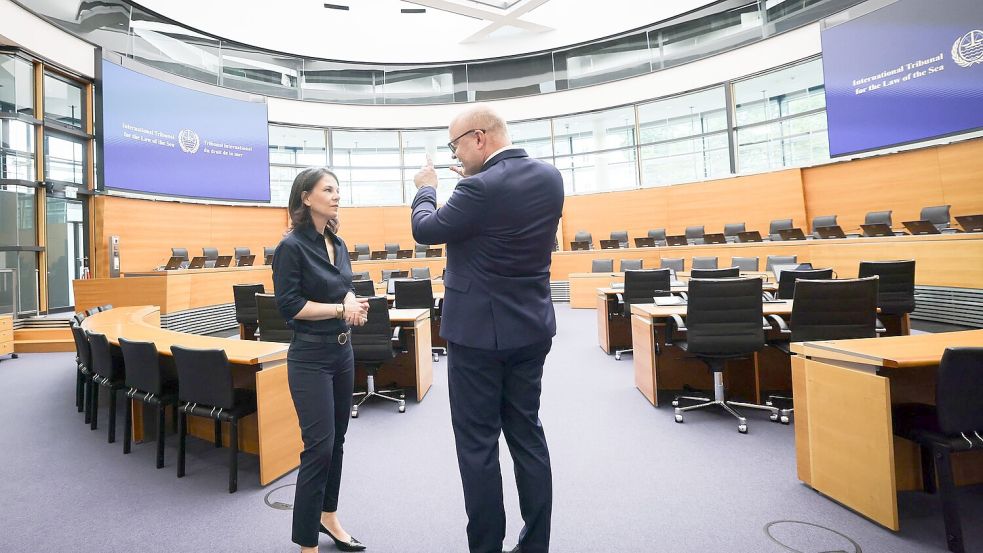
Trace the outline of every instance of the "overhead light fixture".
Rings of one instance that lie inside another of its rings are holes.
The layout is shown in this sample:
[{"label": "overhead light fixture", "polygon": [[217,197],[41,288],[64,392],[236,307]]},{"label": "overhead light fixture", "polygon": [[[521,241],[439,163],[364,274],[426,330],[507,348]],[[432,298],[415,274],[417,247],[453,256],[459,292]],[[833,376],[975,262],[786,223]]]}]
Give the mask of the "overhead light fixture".
[{"label": "overhead light fixture", "polygon": [[405,14],[419,14],[426,13],[426,9],[420,8],[402,8],[400,11]]},{"label": "overhead light fixture", "polygon": [[349,11],[349,6],[344,5],[324,3],[324,8],[345,11]]}]

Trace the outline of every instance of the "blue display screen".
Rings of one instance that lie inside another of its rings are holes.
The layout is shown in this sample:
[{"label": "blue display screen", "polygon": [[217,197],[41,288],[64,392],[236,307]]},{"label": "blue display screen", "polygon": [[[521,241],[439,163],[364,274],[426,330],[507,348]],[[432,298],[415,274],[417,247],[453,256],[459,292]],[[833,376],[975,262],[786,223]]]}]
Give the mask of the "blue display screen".
[{"label": "blue display screen", "polygon": [[837,156],[881,148],[983,128],[983,4],[978,0],[900,0],[863,16],[822,31],[822,44],[830,155]]},{"label": "blue display screen", "polygon": [[102,70],[104,169],[105,187],[174,196],[268,202],[270,198],[267,107],[265,103],[249,102],[201,92],[156,79],[103,60]]}]

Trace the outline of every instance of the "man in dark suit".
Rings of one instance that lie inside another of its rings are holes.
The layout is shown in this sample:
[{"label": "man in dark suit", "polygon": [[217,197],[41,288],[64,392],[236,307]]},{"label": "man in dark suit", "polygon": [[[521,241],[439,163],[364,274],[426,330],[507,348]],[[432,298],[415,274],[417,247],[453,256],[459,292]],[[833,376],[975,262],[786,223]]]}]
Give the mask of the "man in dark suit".
[{"label": "man in dark suit", "polygon": [[556,328],[549,284],[551,254],[564,199],[562,177],[552,165],[530,158],[525,151],[511,145],[505,121],[486,106],[477,105],[455,118],[449,127],[450,149],[463,166],[451,168],[462,177],[450,198],[439,210],[436,206],[437,176],[431,161],[414,178],[418,191],[412,205],[412,236],[421,244],[446,244],[445,294],[440,335],[448,341],[448,382],[452,420],[468,518],[467,533],[471,553],[499,553],[506,533],[498,439],[503,431],[514,463],[523,525],[515,552],[542,553],[548,552],[552,502],[552,481],[548,448],[539,413],[543,368]]}]

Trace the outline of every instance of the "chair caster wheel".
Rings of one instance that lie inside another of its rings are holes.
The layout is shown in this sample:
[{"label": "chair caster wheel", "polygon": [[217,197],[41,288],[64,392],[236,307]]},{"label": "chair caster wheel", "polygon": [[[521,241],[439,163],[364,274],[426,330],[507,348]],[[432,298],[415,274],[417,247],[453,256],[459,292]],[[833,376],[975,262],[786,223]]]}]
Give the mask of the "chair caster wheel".
[{"label": "chair caster wheel", "polygon": [[748,428],[746,424],[742,424],[738,426],[738,431],[743,434],[747,434],[748,430]]},{"label": "chair caster wheel", "polygon": [[351,413],[351,417],[353,418],[357,418],[358,417],[358,413],[357,409],[353,409]]},{"label": "chair caster wheel", "polygon": [[775,413],[772,413],[770,416],[770,420],[773,421],[778,421],[779,419],[779,415]]},{"label": "chair caster wheel", "polygon": [[398,408],[399,413],[405,413],[405,405],[400,405]]},{"label": "chair caster wheel", "polygon": [[676,423],[683,423],[683,417],[681,414],[677,414],[673,416]]},{"label": "chair caster wheel", "polygon": [[12,353],[11,355],[11,359],[17,359],[19,358],[19,354],[15,353]]},{"label": "chair caster wheel", "polygon": [[790,418],[786,415],[784,415],[780,417],[780,422],[785,425],[786,425],[790,424]]},{"label": "chair caster wheel", "polygon": [[773,402],[771,400],[767,400],[765,403],[765,405],[770,407],[773,406]]},{"label": "chair caster wheel", "polygon": [[618,353],[616,353],[614,357],[615,359],[620,361],[621,359],[621,355]]},{"label": "chair caster wheel", "polygon": [[435,353],[433,355],[433,361],[435,362],[439,362],[439,354]]},{"label": "chair caster wheel", "polygon": [[679,405],[679,401],[674,399],[671,403],[673,407],[678,407]]},{"label": "chair caster wheel", "polygon": [[[399,396],[400,399],[403,400],[405,399],[405,393],[400,393]],[[405,404],[405,402],[400,402],[403,404]]]}]

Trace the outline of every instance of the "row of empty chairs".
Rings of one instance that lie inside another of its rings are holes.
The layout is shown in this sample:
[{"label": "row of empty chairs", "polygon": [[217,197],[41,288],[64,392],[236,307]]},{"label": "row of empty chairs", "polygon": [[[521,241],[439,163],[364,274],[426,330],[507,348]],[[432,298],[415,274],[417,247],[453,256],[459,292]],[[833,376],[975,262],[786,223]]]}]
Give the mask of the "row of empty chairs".
[{"label": "row of empty chairs", "polygon": [[[216,266],[220,256],[218,248],[210,247],[202,247],[203,268],[212,268]],[[187,248],[175,247],[171,247],[171,259],[181,261],[180,268],[188,268],[190,262],[189,253]],[[231,260],[234,260],[235,265],[239,266],[243,264],[243,258],[249,258],[250,260],[248,264],[252,265],[252,253],[250,247],[235,247]],[[268,265],[272,263],[272,257],[275,250],[275,246],[264,246],[263,251],[263,264]],[[179,268],[177,266],[169,268]]]},{"label": "row of empty chairs", "polygon": [[436,248],[428,245],[420,244],[415,244],[414,250],[406,249],[402,249],[398,243],[385,243],[385,250],[379,250],[373,251],[368,244],[355,244],[354,250],[348,253],[353,261],[358,260],[369,260],[400,259],[434,257],[441,257],[443,252],[442,248]]},{"label": "row of empty chairs", "polygon": [[[736,267],[741,272],[759,272],[759,257],[736,257],[731,257],[731,263],[728,267]],[[692,258],[691,268],[695,270],[707,270],[718,269],[718,258],[714,256],[696,256]],[[678,272],[684,272],[686,268],[686,260],[682,258],[668,258],[662,257],[660,261],[660,268],[666,268]],[[766,265],[766,271],[772,271],[775,264],[790,264],[797,263],[797,256],[768,255]],[[613,272],[614,263],[612,259],[593,259],[592,264],[592,272],[603,273]],[[619,272],[624,272],[630,270],[639,270],[644,268],[644,262],[640,259],[622,259],[619,264]]]},{"label": "row of empty chairs", "polygon": [[[748,231],[744,222],[725,224],[722,233],[707,234],[703,225],[685,227],[684,235],[668,236],[665,228],[648,230],[646,237],[635,237],[634,247],[677,245],[695,245],[707,243],[726,243],[768,240],[775,241],[806,238],[804,233],[800,236],[795,230],[793,218],[771,220],[766,238],[756,231]],[[912,233],[955,232],[959,229],[951,227],[950,204],[922,208],[919,221],[908,221],[904,224],[926,223],[920,227],[926,230],[916,230]],[[865,234],[886,236],[903,233],[892,231],[893,219],[891,210],[867,212],[863,225]],[[842,229],[838,228],[836,215],[814,217],[810,234],[813,238],[842,237]],[[609,239],[601,239],[600,244],[602,249],[626,248],[631,247],[628,231],[611,231]],[[570,249],[593,249],[593,238],[591,233],[583,230],[576,232]],[[975,215],[956,218],[966,231],[975,232],[982,230],[978,225],[983,224],[983,217]],[[834,227],[841,232],[825,236],[817,229]]]}]

